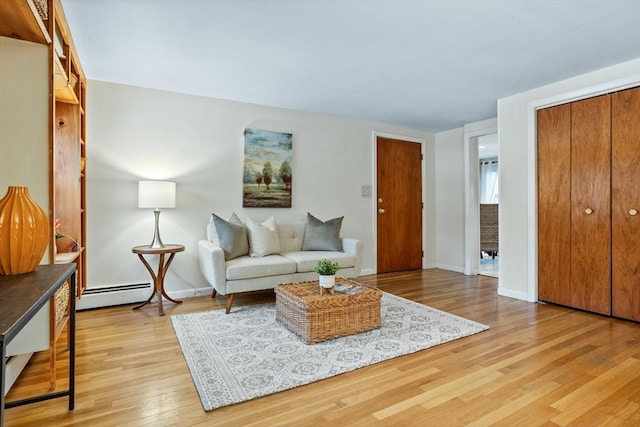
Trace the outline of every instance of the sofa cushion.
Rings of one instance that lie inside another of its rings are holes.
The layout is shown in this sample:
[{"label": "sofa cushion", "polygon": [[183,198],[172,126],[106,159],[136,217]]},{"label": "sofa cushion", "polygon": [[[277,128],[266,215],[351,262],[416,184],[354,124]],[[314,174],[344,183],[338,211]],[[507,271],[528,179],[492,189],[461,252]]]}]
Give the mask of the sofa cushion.
[{"label": "sofa cushion", "polygon": [[335,218],[324,222],[307,213],[307,221],[302,248],[303,250],[312,251],[342,251],[342,246],[340,236],[340,229],[344,217]]},{"label": "sofa cushion", "polygon": [[212,222],[215,232],[209,233],[216,241],[213,242],[223,249],[225,255],[225,259],[229,260],[249,253],[249,246],[245,229],[241,222],[235,213],[226,221],[215,214],[212,214]]},{"label": "sofa cushion", "polygon": [[278,223],[277,225],[280,241],[280,252],[293,252],[302,250],[302,244],[304,237],[306,222],[299,222]]},{"label": "sofa cushion", "polygon": [[356,260],[354,256],[342,252],[328,251],[298,251],[296,252],[291,252],[281,253],[282,256],[295,262],[297,267],[297,272],[314,272],[317,261],[323,259],[327,259],[333,262],[337,262],[340,268],[345,268],[354,267]]},{"label": "sofa cushion", "polygon": [[280,252],[280,244],[278,231],[274,217],[271,217],[259,225],[248,217],[246,224],[249,236],[249,244],[250,248],[249,255],[252,257],[262,257]]},{"label": "sofa cushion", "polygon": [[255,257],[243,256],[226,262],[226,276],[227,280],[238,280],[285,274],[296,273],[296,261],[278,255],[269,255],[262,257]]}]

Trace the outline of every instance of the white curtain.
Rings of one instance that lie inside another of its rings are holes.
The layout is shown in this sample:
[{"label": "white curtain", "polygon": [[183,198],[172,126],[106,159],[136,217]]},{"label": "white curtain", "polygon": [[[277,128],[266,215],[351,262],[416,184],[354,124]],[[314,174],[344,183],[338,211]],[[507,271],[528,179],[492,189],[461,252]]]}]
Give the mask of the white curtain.
[{"label": "white curtain", "polygon": [[499,193],[498,178],[499,174],[498,165],[498,161],[497,157],[492,159],[484,159],[480,161],[480,203],[499,203]]}]

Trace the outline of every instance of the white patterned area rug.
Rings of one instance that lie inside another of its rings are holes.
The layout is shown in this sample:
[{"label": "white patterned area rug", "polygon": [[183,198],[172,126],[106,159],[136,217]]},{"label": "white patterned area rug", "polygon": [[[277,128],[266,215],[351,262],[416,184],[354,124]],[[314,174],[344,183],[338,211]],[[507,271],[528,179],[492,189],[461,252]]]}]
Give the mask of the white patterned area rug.
[{"label": "white patterned area rug", "polygon": [[221,310],[172,316],[174,328],[205,411],[253,399],[320,380],[487,330],[488,326],[383,292],[381,307],[382,328],[358,334],[308,345],[275,320],[275,303],[237,307],[228,316]]}]

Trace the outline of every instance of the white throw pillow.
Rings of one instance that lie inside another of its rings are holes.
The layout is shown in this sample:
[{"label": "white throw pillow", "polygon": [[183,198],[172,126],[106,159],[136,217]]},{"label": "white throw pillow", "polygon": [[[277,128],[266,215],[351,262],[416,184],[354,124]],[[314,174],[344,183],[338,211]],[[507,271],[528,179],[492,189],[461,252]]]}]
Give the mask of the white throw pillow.
[{"label": "white throw pillow", "polygon": [[276,254],[280,252],[280,245],[278,232],[274,217],[271,217],[261,224],[256,223],[249,218],[247,218],[246,227],[248,231],[250,251],[249,255],[252,257],[263,257],[272,254]]}]

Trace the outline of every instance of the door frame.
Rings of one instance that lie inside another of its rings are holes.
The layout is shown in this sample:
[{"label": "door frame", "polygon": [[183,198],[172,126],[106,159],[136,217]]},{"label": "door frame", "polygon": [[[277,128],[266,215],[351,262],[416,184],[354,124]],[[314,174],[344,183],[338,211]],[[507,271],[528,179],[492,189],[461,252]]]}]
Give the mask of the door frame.
[{"label": "door frame", "polygon": [[[498,129],[497,124],[497,119],[492,119],[483,122],[476,128],[464,126],[464,177],[465,187],[464,191],[465,227],[464,260],[465,258],[463,274],[467,275],[479,275],[480,265],[479,257],[480,247],[479,204],[479,153],[477,141],[477,137],[498,133]],[[498,142],[500,147],[500,136],[498,135]]]},{"label": "door frame", "polygon": [[377,264],[377,217],[377,146],[377,137],[388,138],[417,143],[420,143],[420,151],[422,156],[421,167],[421,182],[422,218],[422,250],[423,254],[422,259],[422,269],[426,268],[425,256],[426,252],[425,248],[426,242],[426,205],[425,201],[426,179],[425,181],[426,174],[425,147],[426,139],[403,135],[377,131],[373,131],[372,134],[372,162],[373,166],[372,171],[372,179],[373,185],[371,201],[371,213],[373,217],[372,226],[373,224],[373,248],[374,274],[377,274],[378,267]]},{"label": "door frame", "polygon": [[544,108],[576,101],[639,86],[640,82],[640,74],[635,74],[627,77],[569,91],[549,97],[535,100],[528,103],[527,108],[527,200],[528,207],[527,212],[527,250],[528,254],[527,267],[527,288],[526,301],[535,303],[538,299],[538,280],[537,267],[538,253],[537,230],[537,126],[536,114],[538,109]]}]

